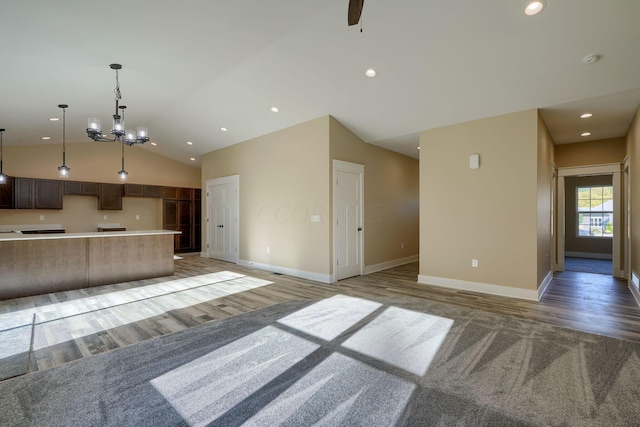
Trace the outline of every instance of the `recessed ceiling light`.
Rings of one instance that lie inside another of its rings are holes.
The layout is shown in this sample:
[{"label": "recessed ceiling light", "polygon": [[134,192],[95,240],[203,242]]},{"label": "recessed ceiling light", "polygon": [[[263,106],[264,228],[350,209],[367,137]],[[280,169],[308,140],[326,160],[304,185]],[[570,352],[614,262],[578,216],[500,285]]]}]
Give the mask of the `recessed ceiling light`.
[{"label": "recessed ceiling light", "polygon": [[49,140],[52,138],[48,136],[44,136],[43,138],[42,136],[42,140]]},{"label": "recessed ceiling light", "polygon": [[60,119],[56,117],[51,117],[53,118],[49,118],[49,121],[59,121]]},{"label": "recessed ceiling light", "polygon": [[580,114],[580,118],[589,118],[593,116],[593,114],[591,113],[585,113],[581,115]]},{"label": "recessed ceiling light", "polygon": [[189,145],[193,145],[193,142],[189,141],[187,141],[188,146]]},{"label": "recessed ceiling light", "polygon": [[370,68],[365,71],[365,74],[366,76],[371,78],[376,76],[376,71],[374,69]]},{"label": "recessed ceiling light", "polygon": [[279,109],[276,107],[271,107],[271,109],[270,110],[275,113],[279,112]]},{"label": "recessed ceiling light", "polygon": [[157,143],[153,142],[151,142],[151,145],[156,146],[157,146]]},{"label": "recessed ceiling light", "polygon": [[584,137],[591,136],[591,132],[585,132],[581,133],[581,136]]},{"label": "recessed ceiling light", "polygon": [[529,1],[524,11],[526,15],[531,16],[536,15],[541,12],[544,8],[545,4],[544,0],[532,0],[534,1]]},{"label": "recessed ceiling light", "polygon": [[195,161],[196,159],[192,157],[190,159],[191,161]]},{"label": "recessed ceiling light", "polygon": [[220,129],[222,132],[226,132],[229,130],[225,127],[221,127]]}]

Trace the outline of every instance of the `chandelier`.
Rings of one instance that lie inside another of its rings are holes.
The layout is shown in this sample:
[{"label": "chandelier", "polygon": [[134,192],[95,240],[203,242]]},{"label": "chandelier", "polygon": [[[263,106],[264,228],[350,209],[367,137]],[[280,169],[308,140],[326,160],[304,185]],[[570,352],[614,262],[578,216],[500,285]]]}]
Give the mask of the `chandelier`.
[{"label": "chandelier", "polygon": [[113,126],[110,132],[113,137],[109,138],[102,133],[100,120],[96,118],[89,118],[87,132],[88,137],[95,141],[99,141],[112,142],[116,141],[130,146],[134,144],[141,144],[149,141],[148,132],[147,127],[137,126],[137,132],[125,129],[124,113],[127,106],[118,105],[122,97],[119,86],[118,71],[123,68],[121,64],[110,64],[110,68],[116,71],[116,86],[114,91],[115,95],[115,112],[113,116]]}]

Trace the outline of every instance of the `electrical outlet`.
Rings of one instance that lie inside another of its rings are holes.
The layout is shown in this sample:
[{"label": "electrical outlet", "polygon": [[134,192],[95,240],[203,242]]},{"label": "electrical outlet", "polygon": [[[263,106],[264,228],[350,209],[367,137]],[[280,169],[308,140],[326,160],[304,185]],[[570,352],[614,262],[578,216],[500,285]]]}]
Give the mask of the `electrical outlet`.
[{"label": "electrical outlet", "polygon": [[136,215],[135,219],[138,220],[140,219],[140,215]]},{"label": "electrical outlet", "polygon": [[472,267],[477,268],[478,266],[478,260],[476,259],[472,259]]},{"label": "electrical outlet", "polygon": [[44,221],[45,218],[44,215],[40,215],[39,218],[40,221]]},{"label": "electrical outlet", "polygon": [[270,248],[268,245],[266,248],[266,253],[269,254],[270,252]]},{"label": "electrical outlet", "polygon": [[106,216],[105,214],[103,217],[104,220],[107,220],[108,218],[107,214]]},{"label": "electrical outlet", "polygon": [[401,245],[401,249],[404,249],[404,242],[402,242]]}]

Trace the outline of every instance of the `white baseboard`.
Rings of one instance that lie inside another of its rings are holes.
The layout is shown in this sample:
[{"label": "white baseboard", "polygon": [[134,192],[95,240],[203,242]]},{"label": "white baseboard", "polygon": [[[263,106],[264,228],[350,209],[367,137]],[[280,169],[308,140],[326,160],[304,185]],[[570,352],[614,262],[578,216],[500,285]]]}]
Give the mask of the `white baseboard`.
[{"label": "white baseboard", "polygon": [[538,289],[538,299],[537,299],[539,302],[546,291],[552,280],[553,276],[553,272],[549,271],[545,278],[539,286]]},{"label": "white baseboard", "polygon": [[565,251],[565,256],[569,257],[573,257],[593,259],[601,259],[612,260],[613,258],[612,254],[600,253],[572,252],[574,251]]},{"label": "white baseboard", "polygon": [[238,265],[259,269],[292,276],[324,283],[331,283],[331,275],[305,271],[272,265],[259,263],[247,260],[238,259]]},{"label": "white baseboard", "polygon": [[418,277],[418,283],[423,284],[455,289],[482,293],[508,297],[535,301],[539,301],[538,290],[532,290],[515,288],[497,285],[466,281],[454,279],[420,275]]},{"label": "white baseboard", "polygon": [[413,256],[407,257],[386,262],[372,265],[368,266],[364,266],[363,273],[365,275],[373,273],[406,264],[414,262],[419,261],[419,255],[415,255]]}]

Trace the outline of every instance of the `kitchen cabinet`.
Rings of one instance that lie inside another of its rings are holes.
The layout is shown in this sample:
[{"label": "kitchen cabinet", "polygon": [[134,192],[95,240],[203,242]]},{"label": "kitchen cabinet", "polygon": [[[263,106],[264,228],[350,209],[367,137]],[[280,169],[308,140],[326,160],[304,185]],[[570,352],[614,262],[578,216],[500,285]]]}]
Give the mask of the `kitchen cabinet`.
[{"label": "kitchen cabinet", "polygon": [[26,178],[16,177],[14,186],[15,200],[15,209],[34,209],[34,194],[35,180],[32,178]]},{"label": "kitchen cabinet", "polygon": [[43,179],[35,179],[35,200],[34,205],[35,209],[63,209],[63,181]]},{"label": "kitchen cabinet", "polygon": [[7,182],[4,184],[0,184],[0,209],[14,209],[15,205],[14,192],[14,185],[15,177],[7,177]]},{"label": "kitchen cabinet", "polygon": [[98,210],[122,210],[123,184],[113,184],[99,183],[98,206]]},{"label": "kitchen cabinet", "polygon": [[64,195],[83,195],[98,196],[99,192],[99,183],[76,181],[64,181]]}]

